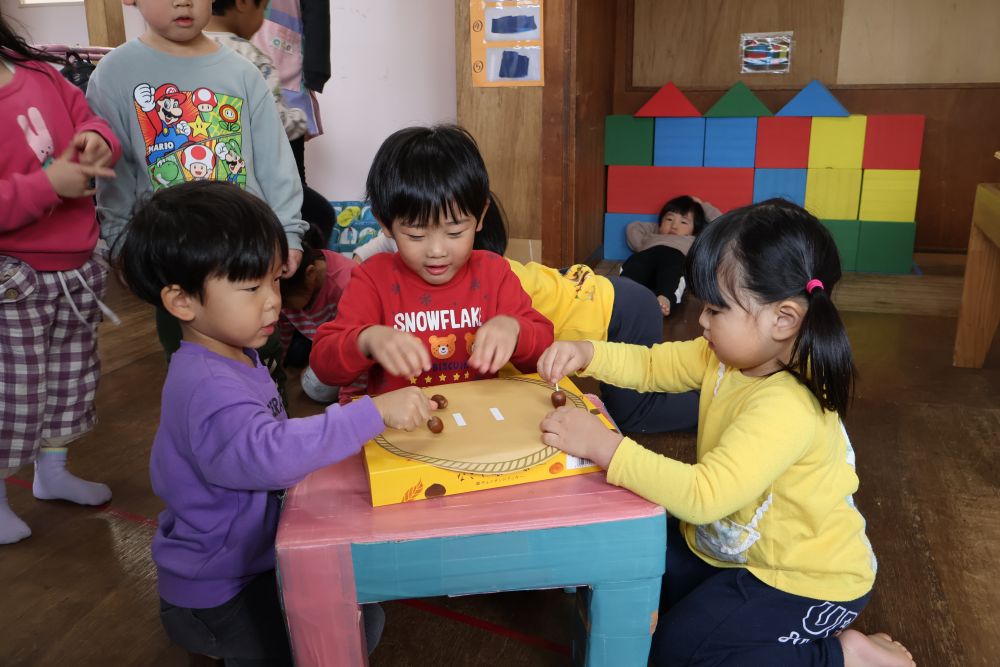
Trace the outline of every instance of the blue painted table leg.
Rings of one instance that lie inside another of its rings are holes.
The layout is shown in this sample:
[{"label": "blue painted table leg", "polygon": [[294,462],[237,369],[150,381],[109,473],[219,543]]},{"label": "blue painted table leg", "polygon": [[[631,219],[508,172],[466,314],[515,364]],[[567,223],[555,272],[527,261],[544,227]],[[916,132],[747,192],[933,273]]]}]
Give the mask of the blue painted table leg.
[{"label": "blue painted table leg", "polygon": [[647,579],[596,584],[590,589],[578,588],[580,614],[586,636],[584,648],[579,641],[573,644],[573,664],[589,667],[643,667],[647,666],[652,634],[656,623],[661,582],[660,576]]}]

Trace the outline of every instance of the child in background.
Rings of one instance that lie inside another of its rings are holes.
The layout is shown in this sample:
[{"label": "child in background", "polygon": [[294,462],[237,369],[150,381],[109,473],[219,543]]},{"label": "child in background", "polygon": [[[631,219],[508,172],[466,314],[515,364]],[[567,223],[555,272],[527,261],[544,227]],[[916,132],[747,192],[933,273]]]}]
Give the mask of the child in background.
[{"label": "child in background", "polygon": [[320,382],[308,364],[308,359],[317,327],[335,318],[339,301],[349,281],[355,264],[340,253],[317,249],[323,245],[319,230],[313,227],[303,240],[303,259],[294,275],[281,281],[282,307],[279,325],[282,346],[285,351],[285,364],[289,366],[306,367],[301,376],[302,387],[308,397],[318,402],[328,403],[338,400],[339,387],[326,385]]},{"label": "child in background", "polygon": [[101,505],[112,498],[108,486],[79,479],[66,470],[67,445],[92,429],[95,422],[94,399],[99,377],[96,330],[100,321],[107,271],[94,255],[98,232],[91,181],[95,176],[114,178],[112,166],[120,154],[120,146],[109,126],[90,111],[81,92],[45,61],[58,61],[28,46],[0,17],[0,123],[5,129],[0,138],[0,248],[0,544],[15,543],[30,536],[31,530],[8,506],[5,481],[24,465],[36,462],[32,494],[39,499],[59,499],[85,505]]},{"label": "child in background", "polygon": [[[531,300],[532,307],[552,322],[555,340],[603,340],[649,346],[663,341],[663,319],[658,313],[655,296],[646,288],[626,278],[598,275],[590,267],[580,264],[559,270],[534,262],[522,263],[507,257],[508,263]],[[623,433],[651,433],[694,430],[697,426],[699,397],[696,391],[681,393],[650,392],[645,393],[601,383],[601,397],[609,413]],[[484,230],[495,230],[492,234],[477,234],[474,247],[504,255],[507,246],[506,219],[497,196],[492,193],[483,226]],[[396,252],[396,245],[390,237],[380,235],[355,250],[354,259],[360,262],[380,252]]]},{"label": "child in background", "polygon": [[663,316],[668,316],[672,308],[678,304],[683,290],[680,286],[684,271],[685,258],[696,236],[706,224],[721,213],[716,208],[693,197],[686,195],[669,200],[661,210],[657,223],[635,221],[626,226],[626,241],[634,253],[623,263],[621,275],[631,279],[655,292]]},{"label": "child in background", "polygon": [[493,377],[509,360],[520,369],[531,371],[540,354],[552,341],[552,324],[531,307],[531,301],[502,256],[472,248],[478,233],[492,233],[484,228],[490,193],[487,171],[474,139],[459,126],[407,127],[391,135],[378,150],[367,178],[367,191],[373,214],[398,245],[398,253],[377,255],[356,269],[341,301],[336,319],[318,328],[309,362],[321,382],[330,385],[345,385],[369,369],[368,391],[375,394],[410,385],[425,386]]},{"label": "child in background", "polygon": [[[116,168],[116,180],[98,179],[97,203],[104,236],[113,254],[117,254],[120,235],[137,201],[153,191],[194,180],[213,180],[233,183],[264,199],[282,223],[289,246],[288,264],[283,268],[283,276],[293,275],[302,256],[300,237],[308,226],[301,218],[302,192],[291,151],[268,86],[254,66],[228,49],[221,47],[201,32],[210,19],[211,0],[122,0],[138,8],[148,26],[142,36],[119,47],[101,59],[90,80],[86,96],[97,113],[108,121],[124,145],[124,153]],[[156,321],[158,334],[168,356],[178,348],[182,333],[179,324],[158,307]],[[279,386],[283,388],[279,341],[275,338],[263,356]]]},{"label": "child in background", "polygon": [[700,321],[705,333],[700,339],[648,348],[588,341],[555,343],[539,360],[539,374],[550,383],[576,371],[643,391],[683,391],[700,388],[702,400],[696,465],[688,465],[650,451],[631,440],[610,432],[588,413],[560,407],[541,422],[544,443],[590,459],[607,469],[609,481],[664,506],[673,517],[668,521],[668,548],[659,619],[651,654],[654,664],[839,665],[913,665],[911,654],[883,633],[869,636],[847,628],[869,601],[877,564],[852,496],[858,487],[853,450],[843,425],[855,371],[847,335],[831,297],[841,272],[837,250],[828,231],[810,214],[796,205],[776,199],[730,212],[714,222],[694,243],[686,276],[691,289],[705,304]]},{"label": "child in background", "polygon": [[[298,482],[311,472],[359,452],[365,442],[389,427],[410,430],[425,422],[435,405],[414,387],[329,408],[318,416],[289,420],[271,379],[254,351],[272,332],[282,303],[278,283],[287,250],[287,238],[272,211],[260,199],[225,183],[197,182],[159,191],[140,209],[128,227],[120,258],[124,277],[133,293],[149,303],[160,304],[182,323],[183,341],[172,359],[164,386],[161,419],[151,452],[150,471],[154,492],[166,503],[151,547],[158,575],[162,622],[170,638],[190,652],[225,657],[228,664],[292,664],[275,582],[275,540],[280,504],[277,492]],[[381,630],[381,610],[376,606],[364,607],[369,647],[373,647]]]},{"label": "child in background", "polygon": [[283,94],[278,71],[268,54],[249,41],[261,27],[269,4],[268,0],[214,0],[212,4],[212,15],[206,27],[205,34],[216,42],[229,48],[251,63],[260,71],[271,93],[286,135],[290,143],[303,190],[302,213],[303,219],[320,227],[328,237],[336,220],[335,212],[327,199],[306,185],[305,176],[304,154],[301,147],[307,133],[308,121],[305,111],[301,108],[289,106]]}]

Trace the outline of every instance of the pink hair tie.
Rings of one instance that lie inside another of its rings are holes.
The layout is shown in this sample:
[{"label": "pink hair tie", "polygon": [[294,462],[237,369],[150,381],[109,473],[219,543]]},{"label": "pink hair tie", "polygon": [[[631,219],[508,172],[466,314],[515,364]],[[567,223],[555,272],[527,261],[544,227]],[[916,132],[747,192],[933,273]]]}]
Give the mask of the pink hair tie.
[{"label": "pink hair tie", "polygon": [[817,288],[821,289],[825,289],[824,284],[819,280],[814,278],[809,280],[806,285],[806,290],[809,295]]}]

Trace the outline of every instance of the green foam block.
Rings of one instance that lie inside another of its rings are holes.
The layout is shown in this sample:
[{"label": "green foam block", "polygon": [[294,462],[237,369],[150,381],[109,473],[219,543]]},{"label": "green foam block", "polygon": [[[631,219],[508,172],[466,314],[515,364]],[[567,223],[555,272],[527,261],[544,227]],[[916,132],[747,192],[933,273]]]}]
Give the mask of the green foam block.
[{"label": "green foam block", "polygon": [[614,165],[651,166],[653,161],[654,118],[638,118],[628,115],[611,115],[606,117],[605,126],[605,165]]},{"label": "green foam block", "polygon": [[894,273],[911,273],[916,224],[913,222],[883,222],[861,221],[856,266],[856,271],[861,272]]}]

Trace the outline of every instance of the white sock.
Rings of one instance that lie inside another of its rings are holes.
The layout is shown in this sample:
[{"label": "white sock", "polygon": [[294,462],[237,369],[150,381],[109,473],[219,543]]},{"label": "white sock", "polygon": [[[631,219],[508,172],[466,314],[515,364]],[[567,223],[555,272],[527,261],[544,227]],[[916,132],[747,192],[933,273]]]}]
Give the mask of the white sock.
[{"label": "white sock", "polygon": [[27,538],[31,535],[31,531],[27,524],[18,517],[9,507],[6,494],[6,479],[0,479],[0,544],[10,544],[15,543]]},{"label": "white sock", "polygon": [[66,469],[67,449],[63,447],[41,447],[35,465],[35,472],[33,486],[33,493],[36,498],[45,500],[60,499],[83,505],[102,505],[111,499],[111,490],[107,485],[83,480],[73,475]]}]

